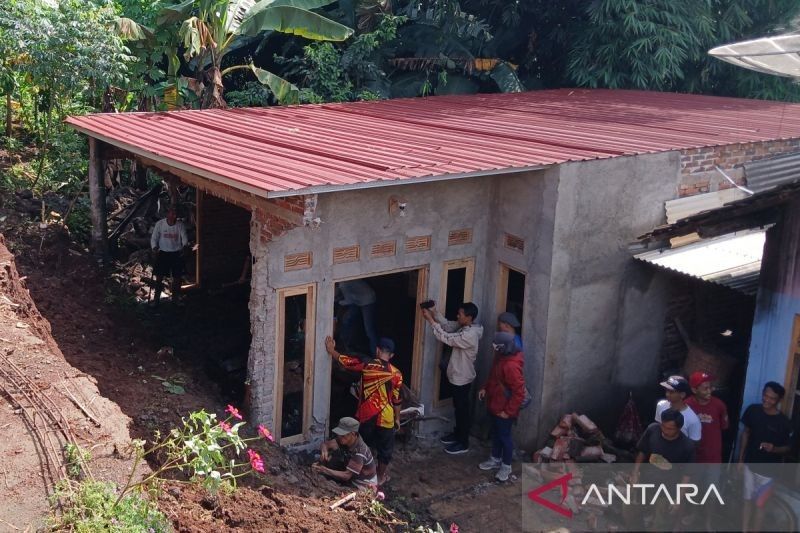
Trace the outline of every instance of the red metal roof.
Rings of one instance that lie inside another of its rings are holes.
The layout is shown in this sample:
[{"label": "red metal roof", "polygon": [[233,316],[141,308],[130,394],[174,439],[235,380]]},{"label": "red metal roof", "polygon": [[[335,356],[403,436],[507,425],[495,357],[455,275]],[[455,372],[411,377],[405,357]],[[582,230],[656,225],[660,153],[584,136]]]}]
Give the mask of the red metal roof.
[{"label": "red metal roof", "polygon": [[283,107],[177,111],[156,113],[97,114],[66,119],[79,131],[134,153],[263,196],[274,197],[394,183],[409,180],[431,180],[521,171],[560,163],[710,146],[800,137],[800,104],[644,91],[562,89],[509,94],[486,94]]}]

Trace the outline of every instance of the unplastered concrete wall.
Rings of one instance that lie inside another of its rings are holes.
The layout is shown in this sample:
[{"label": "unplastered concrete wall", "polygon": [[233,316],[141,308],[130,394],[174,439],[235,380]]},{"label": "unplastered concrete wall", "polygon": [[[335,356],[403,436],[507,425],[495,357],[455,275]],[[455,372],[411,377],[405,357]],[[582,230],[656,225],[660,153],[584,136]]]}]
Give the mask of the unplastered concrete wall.
[{"label": "unplastered concrete wall", "polygon": [[558,200],[556,211],[552,258],[539,426],[550,428],[563,412],[579,411],[608,424],[627,398],[627,391],[657,378],[657,360],[662,337],[666,292],[663,279],[632,260],[628,245],[638,236],[664,222],[664,201],[677,197],[680,153],[672,152],[598,161],[564,164],[559,167]]},{"label": "unplastered concrete wall", "polygon": [[[478,364],[478,386],[488,377],[492,359],[491,338],[496,326],[496,316],[504,310],[497,307],[500,289],[499,284],[501,264],[525,274],[523,325],[521,333],[524,343],[526,383],[533,397],[532,405],[521,412],[515,430],[516,442],[525,449],[536,439],[541,400],[549,296],[559,171],[557,167],[539,172],[510,176],[499,176],[493,179],[492,214],[489,230],[490,237],[487,250],[487,270],[490,275],[479,284],[483,291],[482,299],[486,304],[482,310],[486,329]],[[485,405],[478,403],[475,410],[478,436],[485,437],[488,430],[488,421],[485,414]],[[524,241],[523,250],[506,246],[505,234],[515,235]]]},{"label": "unplastered concrete wall", "polygon": [[[254,217],[251,230],[251,249],[254,259],[251,304],[253,341],[250,354],[250,374],[253,408],[259,421],[273,423],[274,402],[276,322],[276,290],[312,283],[316,286],[316,319],[312,422],[312,435],[322,435],[328,422],[331,361],[324,350],[324,338],[333,330],[334,284],[340,280],[367,276],[405,269],[428,268],[428,294],[438,300],[443,274],[443,261],[475,257],[474,301],[483,309],[488,292],[485,288],[490,221],[495,216],[493,198],[493,178],[474,178],[459,180],[348,191],[318,195],[314,218],[321,218],[319,227],[296,227],[268,240],[263,239],[262,223]],[[438,344],[426,326],[423,342],[420,382],[421,399],[430,409],[434,388],[434,365]],[[310,268],[286,271],[285,256],[311,252]],[[333,264],[334,249],[359,246],[359,260]],[[472,229],[471,243],[448,246],[449,231],[466,228]],[[405,251],[406,238],[430,236],[430,251]],[[374,244],[395,241],[396,254],[386,257],[372,257],[371,250]],[[405,215],[401,217],[392,203],[406,203]],[[408,358],[412,354],[397,354]]]}]

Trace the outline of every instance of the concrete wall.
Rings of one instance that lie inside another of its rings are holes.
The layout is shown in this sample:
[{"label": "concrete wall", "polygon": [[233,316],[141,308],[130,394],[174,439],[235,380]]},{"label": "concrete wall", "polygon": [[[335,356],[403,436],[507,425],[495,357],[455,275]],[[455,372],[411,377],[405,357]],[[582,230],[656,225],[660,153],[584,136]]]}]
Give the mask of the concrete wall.
[{"label": "concrete wall", "polygon": [[553,426],[563,412],[585,412],[600,423],[613,421],[604,419],[626,400],[626,389],[655,379],[667,291],[654,274],[633,263],[627,246],[638,236],[665,221],[663,202],[676,197],[679,168],[679,153],[666,153],[560,165],[550,287],[540,426]]},{"label": "concrete wall", "polygon": [[[749,404],[760,403],[763,385],[768,381],[774,381],[786,385],[785,381],[791,348],[792,334],[795,317],[800,314],[800,198],[784,207],[782,220],[768,231],[762,266],[762,272],[751,338],[750,353],[742,405],[745,409]],[[787,396],[793,392],[787,390]]]},{"label": "concrete wall", "polygon": [[[527,279],[532,288],[526,298],[546,301],[546,288],[549,247],[541,249],[532,242],[542,233],[547,234],[547,225],[541,221],[553,215],[556,187],[555,174],[551,173],[543,180],[540,172],[513,177],[480,178],[361,190],[319,195],[315,216],[323,220],[319,228],[298,227],[268,241],[263,240],[263,224],[254,217],[251,232],[251,249],[255,258],[251,298],[253,344],[250,353],[250,369],[253,411],[258,421],[273,423],[274,358],[276,290],[312,282],[317,286],[313,406],[313,433],[319,435],[325,430],[328,414],[331,361],[324,349],[324,339],[332,330],[334,286],[338,280],[378,274],[401,269],[429,267],[428,295],[438,300],[442,282],[444,261],[474,257],[475,261],[473,300],[480,308],[479,320],[486,328],[485,347],[490,343],[489,334],[494,329],[497,261],[502,260],[521,270],[535,273]],[[421,399],[430,411],[433,402],[435,370],[433,365],[440,346],[427,327],[424,335],[420,382]],[[508,216],[509,230],[518,235],[522,229],[531,245],[522,256],[516,257],[503,252],[497,219]],[[285,272],[284,256],[308,251],[314,255],[311,268]],[[333,265],[333,249],[356,244],[360,246],[360,261]],[[406,252],[403,245],[406,237],[431,235],[431,251]],[[396,256],[378,258],[370,257],[370,248],[374,243],[396,239]],[[469,227],[473,232],[471,244],[448,246],[448,232]],[[524,336],[535,339],[543,349],[543,320],[529,320]],[[405,217],[390,213],[389,204],[393,197],[407,204]],[[488,359],[483,356],[478,368],[488,368]],[[535,376],[536,363],[528,367]],[[449,409],[443,407],[442,413],[449,414]],[[546,210],[540,204],[550,202]]]}]

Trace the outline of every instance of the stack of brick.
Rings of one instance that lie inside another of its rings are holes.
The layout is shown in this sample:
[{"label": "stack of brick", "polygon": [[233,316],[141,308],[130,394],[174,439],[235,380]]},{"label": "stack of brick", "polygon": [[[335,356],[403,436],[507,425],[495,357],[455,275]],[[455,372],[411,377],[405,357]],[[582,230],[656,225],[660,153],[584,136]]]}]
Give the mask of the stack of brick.
[{"label": "stack of brick", "polygon": [[611,463],[616,461],[616,456],[604,449],[604,438],[602,433],[594,422],[585,415],[580,415],[574,413],[564,415],[559,422],[551,432],[548,445],[534,453],[533,459],[534,463],[553,462],[603,462]]}]

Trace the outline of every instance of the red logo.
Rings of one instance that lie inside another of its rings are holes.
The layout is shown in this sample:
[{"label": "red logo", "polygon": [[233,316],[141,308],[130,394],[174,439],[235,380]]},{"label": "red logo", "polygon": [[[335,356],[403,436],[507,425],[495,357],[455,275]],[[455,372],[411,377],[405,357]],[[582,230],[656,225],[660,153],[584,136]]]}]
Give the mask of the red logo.
[{"label": "red logo", "polygon": [[[573,514],[571,510],[563,505],[568,494],[568,482],[573,478],[572,473],[568,473],[552,481],[533,490],[528,493],[528,497],[534,502],[547,508],[568,518],[572,518]],[[542,494],[549,491],[554,488],[560,486],[561,492],[561,500],[559,505],[540,496]]]}]

